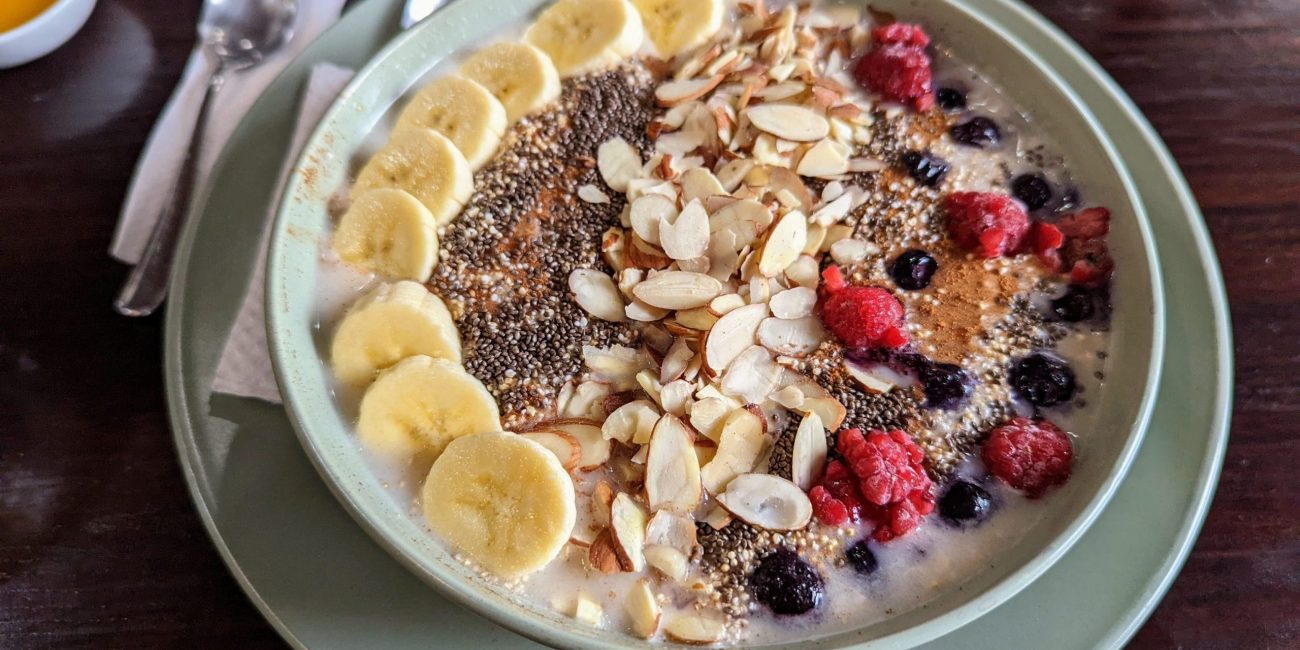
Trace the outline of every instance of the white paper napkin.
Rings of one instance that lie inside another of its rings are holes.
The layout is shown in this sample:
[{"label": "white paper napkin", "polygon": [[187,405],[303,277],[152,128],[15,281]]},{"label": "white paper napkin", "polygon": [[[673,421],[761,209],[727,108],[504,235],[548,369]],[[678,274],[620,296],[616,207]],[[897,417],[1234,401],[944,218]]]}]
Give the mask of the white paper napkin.
[{"label": "white paper napkin", "polygon": [[[202,97],[209,66],[200,50],[196,48],[189,60],[177,89],[156,123],[138,163],[134,181],[128,191],[110,249],[110,255],[131,265],[138,261],[177,176]],[[292,39],[280,50],[253,68],[231,73],[218,95],[210,116],[196,174],[196,182],[202,186],[218,154],[246,111],[283,69],[323,31],[338,20],[344,0],[306,0],[299,3]]]},{"label": "white paper napkin", "polygon": [[213,387],[216,392],[260,399],[279,404],[281,399],[273,372],[267,340],[264,307],[265,262],[273,216],[285,183],[307,138],[317,125],[324,113],[353,75],[354,71],[325,63],[316,65],[312,70],[300,106],[292,142],[278,180],[274,199],[269,205],[259,246],[258,261],[233,327],[220,358]]}]

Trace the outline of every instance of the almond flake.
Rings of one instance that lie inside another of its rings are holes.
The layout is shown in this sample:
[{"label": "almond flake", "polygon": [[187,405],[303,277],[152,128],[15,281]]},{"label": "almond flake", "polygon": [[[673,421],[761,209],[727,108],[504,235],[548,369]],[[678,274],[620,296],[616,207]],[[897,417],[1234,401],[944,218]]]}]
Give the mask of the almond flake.
[{"label": "almond flake", "polygon": [[763,104],[745,109],[745,114],[755,127],[765,132],[786,140],[801,142],[813,142],[825,138],[829,133],[829,123],[825,117],[806,107],[783,104]]},{"label": "almond flake", "polygon": [[705,490],[714,495],[723,491],[727,485],[738,476],[753,471],[767,445],[763,421],[755,414],[743,408],[739,408],[731,411],[721,425],[717,452],[712,460],[701,469],[701,480]]},{"label": "almond flake", "polygon": [[786,268],[785,275],[789,281],[801,287],[816,289],[820,282],[819,267],[816,259],[808,255],[802,255]]},{"label": "almond flake", "polygon": [[612,322],[625,322],[623,298],[613,280],[603,273],[590,269],[575,269],[569,276],[569,287],[576,303],[586,311],[597,318]]},{"label": "almond flake", "polygon": [[843,220],[852,208],[853,195],[841,191],[840,194],[820,207],[810,216],[810,220],[822,225],[829,226]]},{"label": "almond flake", "polygon": [[629,215],[633,229],[642,240],[653,245],[661,245],[662,230],[664,222],[677,216],[678,212],[674,200],[659,194],[647,194],[633,200],[630,205]]},{"label": "almond flake", "polygon": [[816,480],[821,477],[827,460],[828,448],[825,429],[819,417],[813,412],[804,417],[797,429],[791,452],[791,465],[792,481],[806,492],[812,488]]},{"label": "almond flake", "polygon": [[807,222],[803,213],[796,211],[791,211],[782,216],[774,225],[763,247],[758,264],[758,270],[764,277],[774,277],[782,272],[799,257],[807,240]]},{"label": "almond flake", "polygon": [[606,184],[616,191],[622,192],[627,189],[628,182],[639,174],[642,163],[640,153],[631,145],[621,138],[614,138],[601,144],[597,151],[597,165],[600,173]]},{"label": "almond flake", "polygon": [[690,431],[673,415],[664,415],[655,426],[649,445],[646,467],[645,489],[647,500],[653,510],[671,509],[683,512],[692,512],[698,505],[701,498],[700,471]]},{"label": "almond flake", "polygon": [[659,381],[665,384],[681,377],[695,353],[691,350],[685,337],[676,339],[665,354],[661,363]]},{"label": "almond flake", "polygon": [[775,392],[771,395],[771,399],[782,406],[791,410],[795,410],[803,404],[805,397],[802,391],[795,387],[791,386],[787,386]]},{"label": "almond flake", "polygon": [[847,145],[828,139],[824,139],[816,144],[804,154],[796,168],[797,173],[803,176],[823,178],[837,177],[849,171],[849,157],[852,151]]},{"label": "almond flake", "polygon": [[700,98],[718,86],[723,80],[723,75],[716,75],[707,78],[673,81],[662,84],[656,88],[655,93],[656,100],[663,106],[671,107]]},{"label": "almond flake", "polygon": [[725,491],[717,497],[718,503],[733,515],[749,524],[765,530],[786,531],[802,529],[809,523],[812,513],[811,503],[807,495],[793,482],[775,475],[751,473],[738,476],[727,485]]},{"label": "almond flake", "polygon": [[765,347],[756,345],[746,349],[728,366],[720,386],[723,393],[740,398],[750,403],[760,403],[774,390],[781,370],[774,362],[771,354]]},{"label": "almond flake", "polygon": [[645,323],[650,323],[659,321],[666,317],[671,311],[659,308],[648,304],[638,299],[634,298],[624,307],[624,314],[628,320]]},{"label": "almond flake", "polygon": [[626,241],[624,232],[619,228],[610,228],[603,233],[601,240],[601,251],[603,260],[616,272],[623,270],[626,265],[624,253]]},{"label": "almond flake", "polygon": [[894,373],[890,370],[888,375],[880,371],[881,367],[871,368],[845,361],[844,366],[846,371],[863,389],[870,393],[882,394],[888,392],[894,388],[895,384],[892,380]]},{"label": "almond flake", "polygon": [[702,200],[712,195],[726,194],[727,192],[716,176],[707,169],[700,167],[689,170],[682,174],[680,181],[682,188],[682,200],[687,203],[696,200]]},{"label": "almond flake", "polygon": [[778,318],[785,319],[797,319],[811,315],[816,304],[817,296],[815,289],[801,286],[779,292],[768,301],[772,314]]},{"label": "almond flake", "polygon": [[593,184],[584,184],[578,188],[577,194],[580,199],[587,203],[600,204],[606,204],[610,202],[610,197]]},{"label": "almond flake", "polygon": [[650,400],[635,400],[619,407],[609,414],[601,426],[602,436],[610,440],[616,440],[625,444],[643,444],[649,441],[654,425],[662,415]]},{"label": "almond flake", "polygon": [[740,158],[728,162],[721,168],[717,171],[716,180],[719,182],[725,193],[733,192],[739,185],[755,164],[753,160],[746,158]]},{"label": "almond flake", "polygon": [[795,357],[801,357],[815,350],[824,341],[824,331],[817,317],[807,316],[802,318],[794,319],[768,318],[761,323],[757,333],[758,341],[772,353]]},{"label": "almond flake", "polygon": [[616,344],[605,349],[587,345],[582,348],[585,363],[597,379],[611,384],[612,390],[618,391],[631,389],[637,386],[636,374],[649,365],[649,358],[643,351]]},{"label": "almond flake", "polygon": [[855,173],[877,172],[886,169],[887,165],[882,161],[876,159],[866,158],[854,158],[849,161],[848,171]]},{"label": "almond flake", "polygon": [[703,346],[705,364],[715,374],[720,373],[743,352],[754,344],[760,323],[766,318],[768,311],[766,304],[757,304],[737,308],[720,317],[706,337]]},{"label": "almond flake", "polygon": [[680,417],[685,416],[694,390],[693,384],[685,380],[679,379],[663,385],[660,396],[660,402],[664,412]]},{"label": "almond flake", "polygon": [[610,527],[615,545],[615,550],[622,566],[625,570],[640,571],[646,567],[643,552],[645,544],[645,533],[648,516],[644,509],[626,493],[618,493],[611,504]]},{"label": "almond flake", "polygon": [[710,645],[716,643],[722,639],[725,631],[723,624],[717,620],[696,614],[682,614],[673,618],[664,628],[664,634],[670,640],[680,643],[691,645]]},{"label": "almond flake", "polygon": [[[664,214],[658,225],[659,240],[666,254],[672,259],[685,260],[703,256],[708,247],[710,230],[709,217],[698,198],[686,204],[680,213]],[[638,201],[646,201],[653,197],[644,197]]]},{"label": "almond flake", "polygon": [[734,310],[747,304],[744,298],[738,294],[732,293],[730,294],[724,294],[713,299],[708,306],[709,311],[716,316],[720,317]]},{"label": "almond flake", "polygon": [[577,440],[568,434],[556,431],[538,431],[523,433],[519,435],[540,444],[557,457],[566,471],[573,472],[578,466],[581,455],[581,448]]},{"label": "almond flake", "polygon": [[847,238],[835,242],[830,246],[829,251],[832,258],[838,265],[851,266],[863,262],[868,256],[870,249],[867,242],[852,238]]}]

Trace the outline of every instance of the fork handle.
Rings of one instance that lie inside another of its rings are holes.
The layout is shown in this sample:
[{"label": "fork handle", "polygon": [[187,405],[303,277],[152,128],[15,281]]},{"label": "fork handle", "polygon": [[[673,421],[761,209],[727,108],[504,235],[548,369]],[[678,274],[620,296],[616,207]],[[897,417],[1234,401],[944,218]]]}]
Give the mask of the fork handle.
[{"label": "fork handle", "polygon": [[131,271],[114,302],[115,309],[122,315],[135,317],[150,315],[162,302],[166,293],[182,223],[188,211],[195,186],[196,167],[203,147],[204,134],[214,99],[224,83],[224,69],[219,64],[211,74],[187,145],[181,168],[167,202],[154,226],[141,258]]}]

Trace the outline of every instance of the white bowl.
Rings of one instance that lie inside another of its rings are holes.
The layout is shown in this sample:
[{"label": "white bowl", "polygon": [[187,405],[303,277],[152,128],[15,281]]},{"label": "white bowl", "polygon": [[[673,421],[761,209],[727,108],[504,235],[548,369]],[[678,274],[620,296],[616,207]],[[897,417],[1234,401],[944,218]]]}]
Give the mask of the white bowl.
[{"label": "white bowl", "polygon": [[84,25],[96,4],[96,0],[59,0],[55,4],[26,23],[14,29],[0,33],[0,69],[15,67],[42,57],[70,40]]}]

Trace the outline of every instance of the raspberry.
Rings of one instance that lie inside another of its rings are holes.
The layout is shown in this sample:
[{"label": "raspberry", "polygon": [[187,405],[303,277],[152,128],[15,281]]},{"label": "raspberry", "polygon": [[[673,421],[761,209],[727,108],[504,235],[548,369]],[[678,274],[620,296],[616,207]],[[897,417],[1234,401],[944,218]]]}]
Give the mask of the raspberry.
[{"label": "raspberry", "polygon": [[931,482],[922,465],[923,452],[904,432],[897,430],[889,432],[872,431],[865,437],[859,429],[845,429],[838,434],[837,450],[846,460],[850,468],[859,479],[861,492],[868,502],[879,506],[902,501],[915,491],[929,489]]},{"label": "raspberry", "polygon": [[974,192],[954,192],[945,198],[948,234],[956,243],[964,248],[977,251],[988,259],[1014,253],[1024,242],[1030,226],[1028,215],[1023,207],[1011,197],[1003,194]]},{"label": "raspberry", "polygon": [[1071,272],[1071,281],[1076,284],[1092,287],[1097,287],[1106,284],[1112,274],[1114,263],[1104,239],[1091,239],[1069,238],[1061,251],[1063,260]]},{"label": "raspberry", "polygon": [[901,303],[887,290],[875,287],[847,286],[838,267],[832,266],[825,270],[820,314],[823,323],[834,335],[851,348],[867,348],[877,346],[896,348],[906,344],[907,338],[903,330],[904,309]]},{"label": "raspberry", "polygon": [[1046,420],[1030,420],[1026,418],[1016,418],[993,430],[983,447],[983,458],[991,473],[1015,489],[1023,491],[1031,498],[1040,498],[1052,487],[1065,483],[1071,473],[1073,458],[1072,445],[1068,436],[1054,424]]},{"label": "raspberry", "polygon": [[873,29],[871,49],[860,60],[854,71],[855,79],[864,87],[880,95],[886,100],[910,105],[918,111],[926,111],[934,105],[935,99],[933,88],[931,59],[924,49],[929,43],[929,38],[919,26],[899,23]]},{"label": "raspberry", "polygon": [[1089,208],[1076,213],[1063,216],[1056,223],[1057,228],[1065,235],[1072,238],[1087,239],[1094,239],[1103,237],[1109,233],[1110,212],[1105,208]]},{"label": "raspberry", "polygon": [[880,508],[871,519],[878,523],[872,535],[877,541],[884,542],[903,536],[919,527],[925,516],[933,512],[935,506],[933,496],[928,493],[917,492],[910,496],[906,500]]},{"label": "raspberry", "polygon": [[1060,271],[1062,264],[1059,250],[1065,241],[1065,237],[1061,230],[1054,225],[1041,222],[1035,222],[1032,227],[1030,234],[1030,246],[1041,262],[1048,268],[1054,271]]},{"label": "raspberry", "polygon": [[810,491],[810,498],[813,504],[814,512],[820,521],[829,525],[841,525],[849,521],[858,521],[861,517],[864,505],[857,483],[857,479],[840,460],[831,460],[828,464],[821,482]]}]

